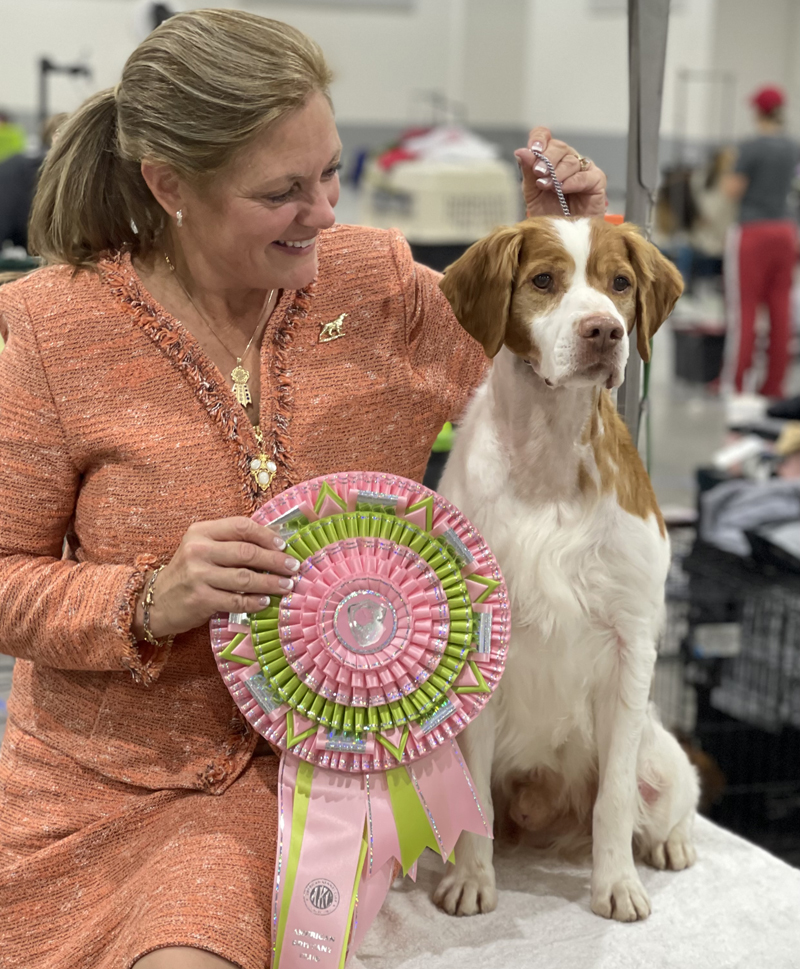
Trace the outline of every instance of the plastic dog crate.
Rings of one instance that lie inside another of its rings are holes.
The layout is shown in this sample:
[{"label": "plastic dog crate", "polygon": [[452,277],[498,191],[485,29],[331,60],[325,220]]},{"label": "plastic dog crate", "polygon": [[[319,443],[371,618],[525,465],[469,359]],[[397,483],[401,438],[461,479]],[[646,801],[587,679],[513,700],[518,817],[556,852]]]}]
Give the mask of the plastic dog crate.
[{"label": "plastic dog crate", "polygon": [[367,166],[363,181],[361,220],[364,224],[382,228],[399,228],[413,246],[464,246],[478,240],[499,225],[516,223],[523,216],[518,176],[515,167],[501,159],[461,163],[421,161],[401,162],[385,173],[374,162]]}]

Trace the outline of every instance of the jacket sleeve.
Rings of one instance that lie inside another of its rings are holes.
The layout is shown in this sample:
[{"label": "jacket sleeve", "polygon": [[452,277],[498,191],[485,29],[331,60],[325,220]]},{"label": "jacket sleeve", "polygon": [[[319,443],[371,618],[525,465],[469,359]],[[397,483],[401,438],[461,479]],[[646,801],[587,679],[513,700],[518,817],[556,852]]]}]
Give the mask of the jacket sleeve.
[{"label": "jacket sleeve", "polygon": [[406,309],[408,353],[411,365],[417,379],[426,384],[443,406],[442,423],[448,420],[459,421],[470,398],[487,374],[490,365],[482,346],[460,326],[438,284],[442,275],[429,268],[414,262],[408,244],[398,231],[393,238],[394,255],[403,287]]},{"label": "jacket sleeve", "polygon": [[33,324],[18,284],[10,284],[0,291],[0,311],[9,330],[8,344],[0,354],[0,640],[0,652],[57,669],[127,671],[145,683],[157,676],[167,656],[162,648],[145,662],[133,639],[131,628],[136,600],[142,590],[146,571],[154,561],[145,555],[130,565],[98,565],[61,558],[65,538],[80,489],[80,474],[72,462],[37,343]]}]

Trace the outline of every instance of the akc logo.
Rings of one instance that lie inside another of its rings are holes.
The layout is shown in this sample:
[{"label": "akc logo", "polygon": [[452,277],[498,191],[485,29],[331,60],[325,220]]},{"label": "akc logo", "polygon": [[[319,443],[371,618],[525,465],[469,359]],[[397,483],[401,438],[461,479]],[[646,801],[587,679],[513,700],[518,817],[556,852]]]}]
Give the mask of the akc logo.
[{"label": "akc logo", "polygon": [[303,895],[306,906],[311,913],[319,915],[327,915],[335,911],[339,903],[339,894],[335,884],[325,879],[315,879],[306,886]]}]

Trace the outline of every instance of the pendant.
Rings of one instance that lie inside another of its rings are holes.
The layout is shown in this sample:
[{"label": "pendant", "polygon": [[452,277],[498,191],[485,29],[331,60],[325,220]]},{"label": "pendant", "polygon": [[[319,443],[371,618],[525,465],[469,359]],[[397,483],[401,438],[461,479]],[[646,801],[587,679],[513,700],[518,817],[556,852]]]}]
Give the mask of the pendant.
[{"label": "pendant", "polygon": [[232,390],[238,402],[244,407],[248,406],[252,403],[252,399],[248,385],[250,374],[241,364],[241,358],[237,358],[237,365],[232,371],[230,375],[233,382]]},{"label": "pendant", "polygon": [[259,427],[254,428],[257,440],[261,450],[257,457],[253,458],[250,463],[251,473],[255,480],[257,485],[260,490],[266,490],[271,484],[277,470],[277,464],[264,452],[264,444],[263,435]]}]

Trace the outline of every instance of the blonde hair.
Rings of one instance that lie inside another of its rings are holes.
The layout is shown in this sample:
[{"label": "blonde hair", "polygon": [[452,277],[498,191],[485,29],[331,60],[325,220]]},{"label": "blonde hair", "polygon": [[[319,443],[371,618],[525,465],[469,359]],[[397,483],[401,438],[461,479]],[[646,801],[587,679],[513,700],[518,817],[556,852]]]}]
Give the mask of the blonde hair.
[{"label": "blonde hair", "polygon": [[181,177],[196,184],[222,170],[252,139],[318,92],[327,96],[332,75],[317,44],[298,30],[286,24],[241,11],[208,9],[179,14],[162,23],[127,59],[119,85],[90,97],[64,124],[44,164],[32,210],[29,232],[30,248],[49,261],[81,266],[92,265],[103,253],[129,247],[137,255],[146,255],[157,245],[167,223],[166,213],[154,198],[140,173],[142,159],[168,164]]}]

